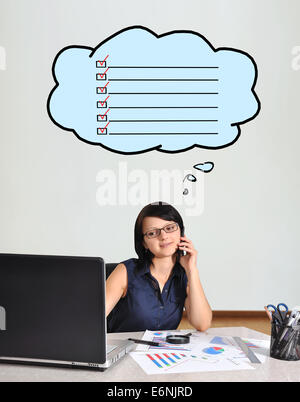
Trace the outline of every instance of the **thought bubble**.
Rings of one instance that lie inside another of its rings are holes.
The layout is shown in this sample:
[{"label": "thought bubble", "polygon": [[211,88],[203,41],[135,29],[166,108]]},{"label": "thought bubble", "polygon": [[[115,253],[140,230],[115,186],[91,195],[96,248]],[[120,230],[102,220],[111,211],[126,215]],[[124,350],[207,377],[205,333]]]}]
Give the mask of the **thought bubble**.
[{"label": "thought bubble", "polygon": [[53,63],[53,74],[56,84],[49,96],[47,106],[49,115],[53,122],[61,128],[72,132],[81,140],[90,144],[99,145],[108,150],[123,154],[137,154],[155,149],[162,152],[177,153],[197,147],[212,149],[224,148],[234,143],[240,135],[240,125],[254,118],[260,110],[260,103],[254,91],[257,75],[257,69],[253,58],[243,51],[227,48],[214,49],[207,39],[194,31],[174,31],[161,35],[157,35],[145,27],[136,26],[125,29],[104,40],[96,49],[80,46],[70,46],[60,50]]},{"label": "thought bubble", "polygon": [[[191,174],[188,174],[184,177],[183,182],[184,184],[185,180],[187,180],[191,182],[196,182],[197,180],[195,176]],[[189,194],[189,191],[186,187],[183,192],[183,195],[185,195]]]},{"label": "thought bubble", "polygon": [[212,171],[214,167],[214,163],[212,162],[206,162],[204,163],[200,163],[193,166],[194,168],[199,170],[205,173],[208,173]]}]

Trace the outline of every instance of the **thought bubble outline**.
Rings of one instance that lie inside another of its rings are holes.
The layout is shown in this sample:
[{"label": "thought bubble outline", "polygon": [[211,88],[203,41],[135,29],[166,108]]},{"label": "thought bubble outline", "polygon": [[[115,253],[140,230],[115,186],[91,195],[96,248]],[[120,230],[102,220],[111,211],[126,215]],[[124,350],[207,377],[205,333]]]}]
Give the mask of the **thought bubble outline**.
[{"label": "thought bubble outline", "polygon": [[[108,151],[123,155],[133,155],[140,154],[156,150],[160,152],[171,154],[175,154],[188,151],[195,148],[208,149],[212,149],[214,150],[226,148],[234,144],[239,138],[241,134],[241,130],[240,126],[254,119],[259,114],[261,107],[260,101],[254,89],[255,88],[258,76],[258,71],[256,63],[252,56],[246,52],[241,50],[228,47],[224,47],[214,48],[212,44],[202,35],[197,32],[190,30],[175,30],[159,35],[148,28],[140,25],[136,25],[127,27],[113,34],[105,39],[98,45],[94,48],[86,46],[76,45],[70,45],[65,47],[59,51],[54,60],[52,66],[52,75],[56,84],[49,94],[47,101],[47,111],[50,118],[53,123],[60,128],[66,131],[72,132],[79,140],[90,145],[97,145]],[[169,150],[161,149],[162,144],[142,150],[125,152],[111,148],[106,145],[100,143],[87,140],[83,138],[77,133],[75,129],[64,127],[53,118],[50,109],[50,102],[53,94],[60,84],[56,78],[55,71],[56,64],[58,59],[63,52],[69,49],[82,49],[92,51],[88,58],[92,58],[99,48],[107,42],[122,33],[134,29],[142,29],[148,32],[158,39],[173,34],[192,34],[201,38],[210,48],[215,53],[223,50],[230,51],[242,54],[250,59],[253,65],[255,73],[252,86],[251,91],[257,103],[257,110],[254,115],[242,121],[229,124],[233,127],[236,126],[238,131],[236,137],[231,142],[217,146],[211,146],[196,144],[191,145],[185,148],[174,150]]]}]

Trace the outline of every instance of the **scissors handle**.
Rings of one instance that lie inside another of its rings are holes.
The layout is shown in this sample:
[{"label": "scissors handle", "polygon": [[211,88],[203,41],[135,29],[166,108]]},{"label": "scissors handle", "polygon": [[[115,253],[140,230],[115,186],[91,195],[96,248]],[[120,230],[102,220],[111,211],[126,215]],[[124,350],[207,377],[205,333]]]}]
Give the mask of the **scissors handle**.
[{"label": "scissors handle", "polygon": [[[279,303],[277,306],[277,310],[280,312],[288,312],[288,306],[284,303]],[[281,310],[281,307],[285,308],[283,309],[285,310]]]},{"label": "scissors handle", "polygon": [[268,304],[267,307],[268,311],[272,312],[272,313],[277,311],[277,308],[272,304]]},{"label": "scissors handle", "polygon": [[[287,305],[283,303],[279,303],[276,308],[273,304],[271,304],[267,305],[267,309],[272,313],[272,319],[276,322],[280,324],[282,324],[284,321],[288,311],[288,309]],[[283,311],[281,308],[282,306],[284,309]]]}]

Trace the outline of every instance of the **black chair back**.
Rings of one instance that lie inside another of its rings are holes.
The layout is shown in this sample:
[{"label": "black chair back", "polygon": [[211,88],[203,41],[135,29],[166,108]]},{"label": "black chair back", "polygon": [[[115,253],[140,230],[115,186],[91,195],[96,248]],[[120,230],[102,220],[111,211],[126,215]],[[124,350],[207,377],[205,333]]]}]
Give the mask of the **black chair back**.
[{"label": "black chair back", "polygon": [[107,264],[106,265],[106,279],[108,279],[108,278],[113,271],[116,267],[119,264],[117,263],[109,263]]},{"label": "black chair back", "polygon": [[[109,263],[107,264],[106,265],[106,279],[108,279],[108,278],[113,271],[116,267],[119,264],[117,263]],[[111,329],[111,323],[113,319],[114,313],[114,308],[108,316],[107,319],[107,331],[108,333],[112,332]]]}]

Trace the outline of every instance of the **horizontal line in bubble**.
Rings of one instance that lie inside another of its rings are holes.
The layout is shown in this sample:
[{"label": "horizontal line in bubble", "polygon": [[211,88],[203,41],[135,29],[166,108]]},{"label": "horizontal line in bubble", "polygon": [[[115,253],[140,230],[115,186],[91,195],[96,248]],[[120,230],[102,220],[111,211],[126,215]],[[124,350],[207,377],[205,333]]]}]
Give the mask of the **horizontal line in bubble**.
[{"label": "horizontal line in bubble", "polygon": [[134,79],[112,78],[114,79],[110,79],[110,81],[219,81],[219,79],[214,79],[216,78],[210,79]]},{"label": "horizontal line in bubble", "polygon": [[179,93],[171,92],[169,93],[165,92],[161,93],[151,92],[146,93],[142,92],[135,93],[129,92],[130,93],[124,92],[109,92],[110,96],[111,94],[120,95],[174,95],[172,94],[181,95],[194,95],[192,94],[199,95],[217,95],[220,93],[216,92],[197,92],[199,93],[191,92],[185,93],[181,92]]},{"label": "horizontal line in bubble", "polygon": [[218,120],[110,120],[110,122],[218,122]]},{"label": "horizontal line in bubble", "polygon": [[172,107],[174,106],[110,106],[110,109],[185,109],[212,108],[218,108],[218,106],[183,106],[181,107],[182,106],[175,107],[177,106]]},{"label": "horizontal line in bubble", "polygon": [[219,69],[219,67],[217,66],[109,66],[110,69],[115,68],[115,69],[120,68],[126,69],[127,68],[131,69],[140,68],[145,68],[150,69],[148,68],[155,69],[186,69],[184,68],[191,69]]},{"label": "horizontal line in bubble", "polygon": [[119,133],[115,132],[117,133],[109,133],[109,135],[180,135],[184,136],[189,135],[216,135],[220,134],[217,132],[205,133],[163,133],[165,132],[159,133]]}]

